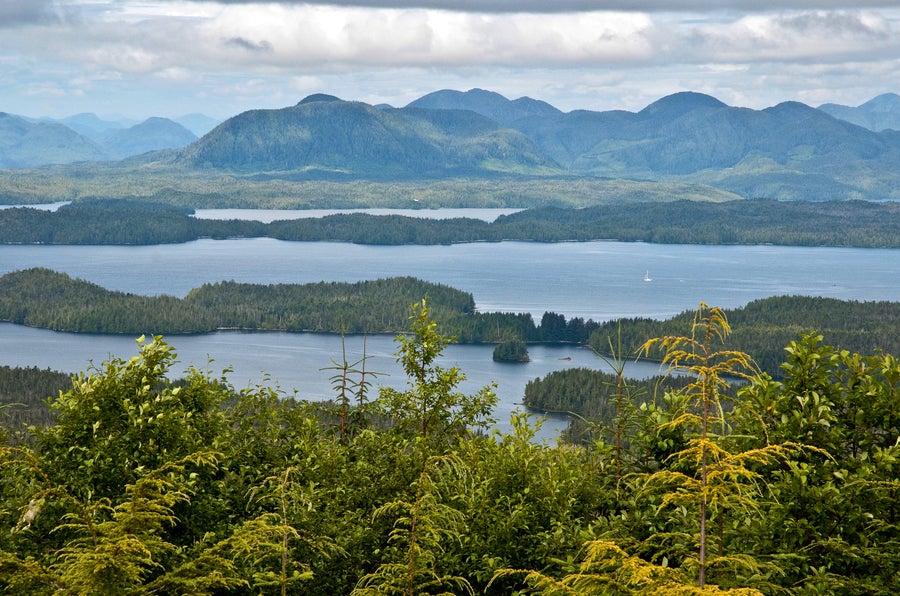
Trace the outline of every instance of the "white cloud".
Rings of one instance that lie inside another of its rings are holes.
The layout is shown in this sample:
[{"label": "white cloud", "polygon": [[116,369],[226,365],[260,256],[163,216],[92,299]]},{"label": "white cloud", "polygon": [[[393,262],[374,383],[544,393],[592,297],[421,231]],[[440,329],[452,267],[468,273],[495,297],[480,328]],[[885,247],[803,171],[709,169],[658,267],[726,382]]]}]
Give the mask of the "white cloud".
[{"label": "white cloud", "polygon": [[835,58],[854,56],[861,52],[876,54],[900,50],[900,32],[885,19],[870,13],[829,13],[818,11],[783,15],[752,15],[737,20],[723,27],[705,24],[683,32],[679,41],[686,54],[708,60],[711,55],[722,61],[733,62],[789,61],[815,59],[829,61]]},{"label": "white cloud", "polygon": [[[274,0],[279,5],[319,5],[372,8],[397,8],[401,9],[420,8],[489,14],[518,13],[528,12],[541,14],[604,11],[677,12],[739,11],[746,12],[817,9],[848,9],[869,7],[896,8],[896,0]],[[255,4],[258,0],[223,0],[223,4],[238,5]]]},{"label": "white cloud", "polygon": [[[700,0],[594,2],[569,0],[515,3],[523,12],[510,12],[512,1],[460,1],[384,2],[393,8],[374,8],[380,1],[339,3],[275,2],[270,3],[112,0],[74,0],[66,3],[65,19],[56,3],[36,3],[40,11],[20,11],[15,26],[7,26],[0,37],[0,80],[5,80],[2,110],[35,109],[34,97],[16,94],[21,87],[69,90],[80,111],[89,110],[91,99],[109,106],[121,96],[122,109],[163,112],[147,104],[150,100],[180,105],[202,98],[217,108],[217,117],[252,107],[291,105],[308,93],[329,92],[344,98],[401,105],[439,88],[488,88],[512,97],[528,95],[567,109],[638,109],[668,93],[688,89],[710,93],[729,103],[761,108],[786,99],[867,100],[868,92],[898,91],[883,86],[897,80],[900,51],[900,9],[895,2],[865,2],[869,9],[859,10],[837,1],[782,0],[776,4],[753,1],[754,11],[737,11],[751,0],[719,1],[711,13]],[[48,92],[40,107],[58,112],[69,109]]]}]

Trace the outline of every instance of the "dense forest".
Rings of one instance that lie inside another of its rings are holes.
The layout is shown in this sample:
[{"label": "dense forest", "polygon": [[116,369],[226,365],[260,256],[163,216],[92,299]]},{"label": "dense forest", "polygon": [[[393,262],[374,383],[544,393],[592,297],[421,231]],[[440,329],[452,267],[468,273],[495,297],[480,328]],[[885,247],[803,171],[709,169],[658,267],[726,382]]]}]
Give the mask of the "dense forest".
[{"label": "dense forest", "polygon": [[894,594],[900,586],[900,514],[896,468],[900,450],[900,363],[890,355],[840,352],[808,333],[786,345],[780,382],[755,371],[750,357],[729,347],[730,326],[722,310],[701,306],[678,335],[648,340],[643,347],[658,352],[666,364],[693,375],[682,385],[654,395],[631,395],[607,408],[596,440],[580,446],[542,444],[525,417],[513,414],[511,433],[485,434],[496,398],[490,385],[471,395],[457,390],[464,371],[441,368],[438,358],[449,340],[431,318],[428,302],[419,301],[409,314],[409,333],[397,338],[409,388],[374,390],[358,363],[342,363],[332,407],[295,401],[266,386],[236,390],[226,379],[195,370],[178,383],[167,376],[175,352],[161,337],[140,338],[136,357],[112,360],[75,376],[66,391],[50,399],[54,422],[30,430],[24,443],[15,427],[0,452],[4,480],[0,485],[0,589],[14,594],[284,594],[586,594]]},{"label": "dense forest", "polygon": [[682,199],[717,202],[741,199],[738,195],[700,184],[602,178],[542,177],[508,176],[501,178],[453,178],[381,182],[370,180],[334,181],[260,174],[244,177],[212,172],[158,169],[151,167],[129,168],[127,162],[93,162],[89,169],[77,166],[57,166],[24,172],[20,170],[0,170],[0,204],[11,205],[102,199],[142,200],[189,208],[317,209],[357,208],[430,208],[453,207],[484,208],[498,207],[533,208],[550,206],[578,208],[598,205]]},{"label": "dense forest", "polygon": [[6,274],[0,278],[0,320],[59,331],[116,334],[178,334],[212,332],[219,329],[272,330],[293,332],[364,333],[395,333],[406,328],[409,304],[427,294],[432,304],[433,316],[462,343],[496,342],[514,338],[526,338],[532,341],[567,341],[584,342],[598,325],[578,318],[570,319],[549,313],[544,316],[547,325],[543,330],[536,327],[530,314],[477,312],[472,295],[446,286],[406,277],[349,283],[329,282],[265,285],[225,282],[204,285],[191,291],[183,299],[166,295],[146,296],[110,291],[97,285],[47,269],[36,268]]},{"label": "dense forest", "polygon": [[67,373],[32,367],[12,367],[4,365],[0,367],[0,420],[5,428],[20,428],[31,425],[45,425],[50,423],[49,410],[46,406],[46,401],[49,396],[56,396],[60,391],[71,388],[71,373]]},{"label": "dense forest", "polygon": [[359,213],[270,222],[202,220],[191,217],[191,209],[135,199],[77,201],[54,212],[22,208],[0,210],[0,243],[89,244],[137,245],[185,242],[201,238],[268,237],[289,241],[328,241],[386,245],[492,242],[508,240],[546,242],[612,240],[664,243],[727,244],[771,244],[813,246],[900,247],[900,204],[893,202],[836,201],[816,203],[763,200],[730,201],[718,203],[682,200],[598,206],[580,209],[545,207],[502,216],[493,222],[462,218],[440,220],[392,215],[379,216]]},{"label": "dense forest", "polygon": [[[821,334],[826,342],[843,350],[861,353],[900,353],[900,302],[839,300],[831,298],[799,296],[778,296],[751,301],[743,307],[724,311],[735,328],[728,342],[734,348],[752,355],[757,366],[763,371],[777,378],[784,374],[780,366],[784,357],[783,348],[802,334],[812,332]],[[675,334],[691,321],[692,312],[685,312],[670,319],[660,320],[641,318],[604,322],[593,332],[589,343],[597,351],[608,355],[610,337],[622,343],[618,353],[624,357],[634,357],[647,337],[658,337]],[[643,356],[655,357],[654,352]]]}]

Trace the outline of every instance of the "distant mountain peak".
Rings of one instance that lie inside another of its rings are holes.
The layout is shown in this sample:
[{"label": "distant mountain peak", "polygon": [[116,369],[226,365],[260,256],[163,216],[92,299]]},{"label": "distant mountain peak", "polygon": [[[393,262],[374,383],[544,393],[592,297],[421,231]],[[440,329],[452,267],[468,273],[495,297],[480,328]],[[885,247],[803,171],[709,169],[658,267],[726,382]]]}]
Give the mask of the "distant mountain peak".
[{"label": "distant mountain peak", "polygon": [[900,130],[900,95],[893,93],[883,93],[856,107],[832,103],[822,104],[818,109],[838,118],[877,132],[889,129]]},{"label": "distant mountain peak", "polygon": [[317,93],[308,96],[299,102],[297,105],[302,105],[310,103],[323,102],[339,102],[343,100],[335,96],[321,93]]},{"label": "distant mountain peak", "polygon": [[875,112],[891,112],[900,111],[900,95],[893,93],[885,93],[880,95],[879,95],[859,106],[860,108]]},{"label": "distant mountain peak", "polygon": [[822,112],[819,110],[799,101],[784,101],[774,106],[764,109],[763,111],[774,115],[800,117],[798,116],[809,117],[821,116]]},{"label": "distant mountain peak", "polygon": [[711,95],[695,92],[685,91],[675,93],[664,97],[649,105],[638,113],[643,117],[662,117],[673,119],[695,109],[712,108],[725,108],[729,106]]},{"label": "distant mountain peak", "polygon": [[430,93],[406,105],[411,108],[438,110],[469,110],[491,119],[500,124],[507,126],[520,119],[533,116],[546,117],[553,117],[561,114],[560,110],[545,102],[524,97],[512,101],[498,93],[477,88],[464,92],[452,90],[442,90]]}]

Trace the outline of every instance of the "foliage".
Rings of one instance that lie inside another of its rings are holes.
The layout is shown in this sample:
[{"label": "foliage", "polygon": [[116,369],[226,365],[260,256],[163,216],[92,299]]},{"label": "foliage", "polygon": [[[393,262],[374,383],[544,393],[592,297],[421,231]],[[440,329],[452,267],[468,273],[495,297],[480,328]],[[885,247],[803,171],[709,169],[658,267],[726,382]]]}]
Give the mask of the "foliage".
[{"label": "foliage", "polygon": [[492,356],[494,361],[503,362],[528,362],[529,358],[526,343],[520,339],[514,339],[499,343],[495,348]]},{"label": "foliage", "polygon": [[[759,368],[778,379],[784,374],[782,367],[785,346],[802,334],[814,330],[833,346],[853,352],[868,353],[877,350],[895,354],[900,352],[900,303],[883,301],[864,302],[829,298],[801,296],[776,296],[752,301],[741,308],[723,310],[735,331],[729,337],[729,344],[736,350],[749,354]],[[593,334],[589,342],[594,350],[602,354],[608,353],[608,338],[620,333],[624,353],[635,353],[648,337],[660,337],[678,334],[679,330],[691,324],[693,312],[688,311],[663,321],[640,318],[603,323]]]},{"label": "foliage", "polygon": [[900,586],[895,553],[900,535],[900,521],[895,503],[900,484],[897,479],[897,458],[900,453],[900,365],[892,355],[880,353],[864,356],[823,344],[821,335],[809,332],[787,345],[783,381],[777,382],[763,375],[741,391],[743,406],[734,412],[748,438],[749,448],[782,441],[798,440],[810,446],[801,456],[775,468],[773,488],[778,499],[769,505],[765,518],[775,522],[768,530],[752,524],[749,545],[778,562],[786,576],[785,581],[810,592],[890,594]]},{"label": "foliage", "polygon": [[340,362],[335,361],[332,357],[332,366],[327,368],[336,372],[331,378],[339,409],[339,436],[342,443],[355,430],[360,430],[366,427],[368,404],[366,400],[373,378],[377,378],[381,373],[366,370],[365,364],[368,358],[365,352],[365,337],[364,342],[363,356],[353,363],[347,362],[345,338],[342,333],[341,341],[342,353]]},{"label": "foliage", "polygon": [[398,561],[381,563],[376,571],[363,577],[352,594],[357,596],[393,594],[410,596],[433,593],[475,593],[467,579],[458,576],[440,575],[435,571],[440,565],[444,541],[458,539],[465,527],[465,518],[461,512],[448,504],[465,480],[465,467],[458,458],[451,456],[433,456],[427,460],[416,484],[416,493],[414,502],[396,501],[387,503],[375,510],[374,517],[395,516],[394,526],[389,538],[390,550],[389,557],[397,557]]},{"label": "foliage", "polygon": [[156,469],[171,459],[185,456],[198,450],[214,436],[223,422],[220,407],[229,396],[227,387],[208,380],[194,368],[184,385],[176,385],[167,380],[166,375],[176,356],[173,349],[158,336],[146,342],[144,337],[139,338],[140,354],[126,361],[116,358],[105,363],[102,368],[78,374],[72,379],[72,389],[50,401],[58,424],[37,430],[36,439],[52,483],[66,485],[70,493],[83,500],[112,497],[123,483],[136,482],[144,469]]},{"label": "foliage", "polygon": [[493,580],[514,576],[522,576],[529,589],[520,593],[543,594],[549,596],[589,596],[626,595],[630,594],[700,596],[710,594],[728,594],[736,596],[746,596],[761,595],[759,591],[746,588],[720,590],[717,586],[696,587],[675,569],[649,563],[624,551],[611,541],[596,540],[586,543],[584,559],[578,565],[577,570],[557,580],[537,571],[506,569],[499,570]]},{"label": "foliage", "polygon": [[444,368],[438,365],[437,361],[446,346],[454,340],[439,333],[436,322],[432,321],[427,299],[423,300],[415,305],[410,319],[412,335],[396,337],[400,347],[397,357],[407,375],[411,386],[407,391],[401,391],[388,387],[382,387],[379,394],[378,401],[385,414],[396,421],[399,428],[418,434],[422,437],[440,437],[469,428],[487,428],[494,420],[489,417],[498,399],[489,384],[473,395],[468,396],[457,391],[457,387],[466,378],[458,367]]},{"label": "foliage", "polygon": [[[449,340],[430,317],[430,301],[420,299],[412,309],[411,335],[398,337],[398,357],[406,368],[410,386],[395,403],[378,399],[395,416],[396,428],[382,427],[379,417],[342,434],[328,405],[305,403],[265,386],[234,390],[225,377],[194,369],[183,381],[168,378],[175,351],[159,337],[140,341],[135,358],[110,361],[70,378],[68,387],[49,400],[55,416],[23,442],[0,447],[0,591],[18,594],[280,594],[325,596],[355,593],[616,594],[895,594],[900,587],[900,529],[897,470],[900,453],[900,363],[887,353],[858,354],[825,344],[821,334],[807,333],[787,345],[780,380],[752,368],[745,354],[719,346],[730,328],[722,310],[701,308],[687,335],[664,335],[646,345],[665,348],[659,358],[694,371],[662,389],[638,385],[622,388],[623,403],[635,406],[624,417],[613,404],[620,392],[615,374],[596,378],[587,371],[546,383],[595,382],[587,394],[606,415],[603,429],[581,444],[542,441],[525,413],[513,413],[510,432],[487,435],[465,431],[489,419],[490,391],[468,397],[453,388],[463,373],[439,367],[440,352]],[[334,369],[350,401],[363,368],[337,357]],[[694,579],[704,564],[697,551],[707,542],[705,586]],[[736,372],[746,379],[736,390],[723,388]]]}]

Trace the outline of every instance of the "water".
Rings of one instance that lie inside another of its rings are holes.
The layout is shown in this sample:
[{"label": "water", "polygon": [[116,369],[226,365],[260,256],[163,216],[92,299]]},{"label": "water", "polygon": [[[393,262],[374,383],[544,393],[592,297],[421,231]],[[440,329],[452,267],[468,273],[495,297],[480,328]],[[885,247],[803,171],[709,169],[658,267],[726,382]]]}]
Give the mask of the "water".
[{"label": "water", "polygon": [[61,207],[69,204],[71,201],[58,201],[58,202],[38,204],[22,204],[4,205],[0,205],[0,209],[5,209],[21,207],[30,208],[40,210],[55,212]]},{"label": "water", "polygon": [[[862,300],[899,300],[900,292],[900,250],[763,246],[711,246],[600,242],[546,244],[519,242],[458,244],[447,246],[369,246],[327,242],[295,243],[259,237],[255,239],[203,240],[182,244],[132,247],[21,245],[0,246],[0,274],[29,267],[49,267],[101,285],[109,289],[148,295],[168,294],[182,296],[202,283],[229,280],[261,284],[330,281],[355,281],[408,275],[471,292],[480,310],[531,313],[538,322],[545,310],[602,321],[625,317],[665,318],[696,307],[700,301],[726,308],[739,307],[754,299],[777,295],[809,295]],[[647,273],[652,281],[642,281]]]},{"label": "water", "polygon": [[[480,311],[529,312],[537,322],[545,311],[603,321],[624,317],[666,318],[696,307],[700,301],[727,308],[739,307],[754,299],[777,295],[809,295],[861,300],[900,300],[900,250],[758,246],[698,246],[608,242],[546,244],[515,242],[466,244],[446,246],[361,246],[338,243],[293,243],[264,239],[204,240],[177,245],[129,247],[12,245],[0,247],[0,274],[31,267],[48,267],[116,290],[141,294],[182,296],[202,283],[226,280],[266,284],[364,280],[408,275],[471,292]],[[217,373],[227,366],[235,370],[228,376],[238,388],[255,384],[278,385],[286,392],[306,399],[331,398],[328,365],[341,354],[339,337],[272,333],[218,333],[209,335],[166,338],[176,347],[182,365],[194,364]],[[113,355],[126,358],[136,354],[135,338],[63,334],[5,324],[0,325],[0,363],[68,371],[84,370],[92,359],[96,365]],[[470,378],[463,391],[473,392],[488,382],[497,381],[501,403],[496,417],[503,422],[521,400],[525,382],[572,365],[602,368],[598,359],[585,349],[531,346],[532,363],[518,365],[493,363],[490,346],[450,346],[444,366],[458,365]],[[397,350],[391,337],[369,337],[370,369],[392,374],[378,379],[377,384],[405,383],[392,355]],[[361,351],[362,338],[349,338],[348,348]],[[653,372],[632,367],[631,376],[645,376]],[[547,432],[555,433],[563,422],[555,420]]]},{"label": "water", "polygon": [[[164,338],[178,353],[177,363],[172,370],[173,376],[179,376],[192,366],[218,377],[225,368],[233,368],[226,376],[237,389],[259,386],[278,387],[286,395],[316,401],[335,398],[331,379],[338,371],[329,369],[341,360],[341,338],[335,335],[221,332],[202,336],[172,336]],[[444,367],[458,366],[467,376],[459,389],[469,395],[495,381],[499,403],[494,415],[501,430],[509,430],[510,413],[519,408],[527,381],[545,376],[553,371],[576,367],[610,370],[589,349],[573,346],[530,346],[529,351],[531,361],[527,363],[497,363],[492,361],[492,346],[471,346],[449,345],[440,364]],[[134,337],[59,333],[0,322],[0,352],[3,364],[14,366],[34,366],[66,371],[81,371],[101,364],[112,357],[127,359],[139,352]],[[395,357],[398,347],[392,335],[348,336],[345,340],[348,363],[360,361],[365,350],[367,371],[378,373],[378,377],[368,379],[376,386],[387,386],[402,390],[407,388],[407,380]],[[659,373],[659,365],[647,362],[633,362],[628,365],[629,376],[643,378]],[[545,425],[543,438],[555,437],[566,424],[564,416],[553,416]]]},{"label": "water", "polygon": [[430,209],[398,209],[360,208],[358,209],[312,209],[306,210],[284,209],[199,209],[195,210],[194,216],[199,219],[226,220],[234,219],[270,223],[277,220],[286,220],[304,218],[319,218],[329,215],[337,214],[364,213],[372,215],[399,215],[427,219],[471,218],[491,222],[501,215],[507,215],[521,211],[521,209],[503,208],[452,208]]}]

